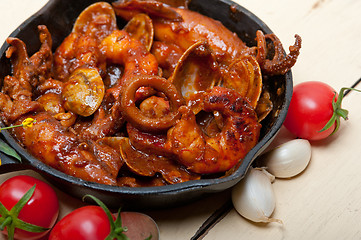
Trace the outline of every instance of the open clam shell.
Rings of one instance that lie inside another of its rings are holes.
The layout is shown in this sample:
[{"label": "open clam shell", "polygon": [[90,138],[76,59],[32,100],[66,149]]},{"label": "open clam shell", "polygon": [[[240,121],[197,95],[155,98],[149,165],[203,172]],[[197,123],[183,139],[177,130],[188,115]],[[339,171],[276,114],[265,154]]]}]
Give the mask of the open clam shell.
[{"label": "open clam shell", "polygon": [[188,101],[192,95],[204,90],[210,89],[214,86],[217,85],[221,78],[219,67],[214,55],[210,47],[207,42],[203,41],[199,41],[191,46],[187,49],[179,60],[177,65],[172,75],[169,80],[175,85],[177,89],[185,100]]},{"label": "open clam shell", "polygon": [[153,24],[151,19],[148,15],[144,14],[138,14],[132,18],[127,24],[124,28],[125,31],[128,32],[131,37],[136,39],[143,43],[143,44],[149,52],[151,48],[153,43],[154,35],[154,31]]},{"label": "open clam shell", "polygon": [[83,10],[76,20],[72,31],[82,34],[90,35],[99,39],[101,39],[108,35],[117,28],[116,17],[115,13],[112,6],[106,2],[99,2],[91,5]]},{"label": "open clam shell", "polygon": [[257,105],[256,110],[255,108],[258,117],[258,121],[260,122],[266,118],[268,114],[272,111],[273,107],[273,104],[270,98],[271,98],[270,93],[266,90],[264,90],[261,95]]},{"label": "open clam shell", "polygon": [[154,177],[157,173],[161,174],[163,178],[166,182],[170,184],[174,184],[184,182],[191,180],[195,180],[200,178],[200,176],[195,174],[190,173],[175,162],[168,158],[159,156],[155,154],[148,154],[140,151],[134,148],[131,144],[128,138],[123,138],[120,147],[120,151],[123,159],[130,170],[138,175],[148,177]]},{"label": "open clam shell", "polygon": [[262,75],[260,67],[257,61],[254,57],[249,55],[246,55],[236,60],[230,65],[226,74],[224,75],[222,83],[223,86],[235,90],[248,99],[252,107],[256,108],[259,99],[262,91]]}]

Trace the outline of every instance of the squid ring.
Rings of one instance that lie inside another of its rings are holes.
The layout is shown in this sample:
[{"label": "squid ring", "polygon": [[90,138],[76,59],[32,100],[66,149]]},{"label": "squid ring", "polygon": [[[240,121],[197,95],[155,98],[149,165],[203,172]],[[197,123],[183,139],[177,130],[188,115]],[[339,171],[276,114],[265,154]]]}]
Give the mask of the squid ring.
[{"label": "squid ring", "polygon": [[[180,114],[177,109],[183,104],[182,98],[180,94],[174,85],[166,79],[158,76],[138,75],[128,80],[123,89],[122,88],[121,101],[121,106],[125,119],[139,129],[148,132],[158,132],[166,130],[173,126],[178,118],[180,118]],[[152,118],[147,116],[136,106],[135,101],[135,97],[136,91],[141,87],[151,87],[158,91],[163,92],[169,100],[170,104],[170,113],[166,115],[159,118]]]}]

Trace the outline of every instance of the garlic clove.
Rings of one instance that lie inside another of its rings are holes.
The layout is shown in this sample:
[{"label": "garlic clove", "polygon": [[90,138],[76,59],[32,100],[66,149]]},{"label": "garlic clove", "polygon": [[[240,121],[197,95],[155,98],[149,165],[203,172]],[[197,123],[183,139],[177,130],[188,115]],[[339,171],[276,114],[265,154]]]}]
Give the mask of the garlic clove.
[{"label": "garlic clove", "polygon": [[261,171],[266,174],[266,175],[269,179],[271,183],[274,183],[275,179],[275,176],[269,172],[267,170],[265,167],[260,167],[262,168],[254,168]]},{"label": "garlic clove", "polygon": [[268,176],[260,169],[255,169],[251,167],[245,177],[237,184],[233,187],[232,192],[232,201],[235,208],[238,213],[242,216],[254,222],[281,222],[280,220],[271,218],[271,216],[275,208],[276,203],[275,196],[272,185]]},{"label": "garlic clove", "polygon": [[310,161],[311,157],[311,145],[308,140],[302,139],[295,139],[282,144],[259,157],[259,161],[262,165],[266,167],[267,171],[274,175],[275,177],[280,178],[290,178],[295,176],[302,172],[308,165]]}]

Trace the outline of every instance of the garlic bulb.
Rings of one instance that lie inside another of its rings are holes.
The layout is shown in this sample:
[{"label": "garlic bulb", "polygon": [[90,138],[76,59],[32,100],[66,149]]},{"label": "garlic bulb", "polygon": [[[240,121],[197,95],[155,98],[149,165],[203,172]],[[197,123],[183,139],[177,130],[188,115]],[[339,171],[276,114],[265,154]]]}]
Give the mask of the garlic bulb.
[{"label": "garlic bulb", "polygon": [[282,144],[270,151],[260,156],[260,161],[266,168],[271,174],[278,178],[289,178],[297,175],[303,171],[307,166],[311,158],[311,146],[308,140],[302,139],[295,139]]},{"label": "garlic bulb", "polygon": [[234,186],[232,190],[232,201],[235,208],[238,213],[244,217],[252,221],[257,222],[282,222],[277,219],[270,218],[275,208],[276,202],[274,193],[272,185],[268,175],[267,175],[260,169],[250,168],[244,179]]}]

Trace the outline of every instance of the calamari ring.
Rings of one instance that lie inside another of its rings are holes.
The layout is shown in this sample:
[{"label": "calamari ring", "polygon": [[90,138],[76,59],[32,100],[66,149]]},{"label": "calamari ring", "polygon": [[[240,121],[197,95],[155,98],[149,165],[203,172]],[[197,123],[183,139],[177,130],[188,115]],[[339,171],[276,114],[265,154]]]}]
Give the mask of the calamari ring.
[{"label": "calamari ring", "polygon": [[[177,109],[183,104],[182,97],[173,84],[166,79],[158,76],[137,75],[127,81],[127,83],[122,90],[121,99],[121,106],[125,119],[139,129],[148,132],[158,132],[166,130],[173,126],[180,115]],[[170,113],[166,115],[159,118],[152,118],[145,115],[136,105],[135,96],[137,90],[141,87],[151,87],[158,91],[163,92],[169,100],[170,104]]]}]

